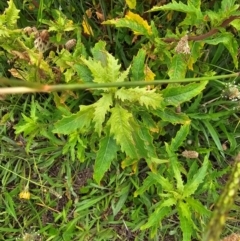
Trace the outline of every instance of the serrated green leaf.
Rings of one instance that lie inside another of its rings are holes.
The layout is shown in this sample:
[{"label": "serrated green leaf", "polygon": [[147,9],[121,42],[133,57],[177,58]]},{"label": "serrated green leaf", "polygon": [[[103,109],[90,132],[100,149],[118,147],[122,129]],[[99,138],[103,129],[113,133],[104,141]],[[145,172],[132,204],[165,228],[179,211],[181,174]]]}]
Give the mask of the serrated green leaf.
[{"label": "serrated green leaf", "polygon": [[113,104],[112,99],[112,95],[108,93],[105,93],[94,105],[95,108],[93,121],[95,122],[95,130],[99,135],[100,137],[102,130],[103,126],[102,125],[105,119],[105,116],[110,109],[110,106]]},{"label": "serrated green leaf", "polygon": [[149,177],[155,180],[155,184],[157,183],[162,186],[163,190],[170,192],[171,192],[175,191],[175,187],[173,185],[168,179],[163,177],[161,174],[149,173],[149,175],[148,173]]},{"label": "serrated green leaf", "polygon": [[133,118],[132,114],[125,109],[118,105],[117,105],[111,109],[111,116],[108,121],[107,125],[111,126],[110,127],[110,132],[113,136],[116,141],[121,147],[122,151],[123,151],[131,158],[135,159],[135,158],[139,159],[139,155],[137,152],[132,134],[132,128],[129,122]]},{"label": "serrated green leaf", "polygon": [[174,138],[172,138],[170,146],[172,151],[177,151],[180,146],[182,145],[188,134],[190,129],[190,121],[187,122],[183,125],[181,127]]},{"label": "serrated green leaf", "polygon": [[148,158],[148,153],[146,149],[146,145],[149,143],[145,143],[143,139],[140,137],[141,131],[141,126],[133,119],[131,119],[130,122],[130,124],[132,128],[132,136],[135,146],[136,150],[138,154],[141,158]]},{"label": "serrated green leaf", "polygon": [[119,82],[123,81],[126,76],[127,76],[129,69],[128,69],[120,75],[120,69],[121,65],[117,63],[119,62],[112,55],[107,52],[104,53],[107,57],[107,63],[103,63],[94,59],[89,58],[88,60],[82,57],[81,59],[86,66],[88,67],[91,72],[93,77],[93,81],[97,83]]},{"label": "serrated green leaf", "polygon": [[93,105],[87,106],[82,105],[80,106],[80,110],[78,113],[63,117],[62,119],[55,124],[55,128],[53,131],[53,133],[64,134],[69,134],[79,129],[88,128],[90,125],[94,116],[94,113],[95,109]]},{"label": "serrated green leaf", "polygon": [[224,11],[225,10],[233,6],[234,6],[236,0],[222,0],[221,3],[221,7]]},{"label": "serrated green leaf", "polygon": [[107,66],[107,53],[105,48],[106,46],[106,42],[100,40],[100,41],[95,44],[95,46],[91,49],[92,55],[93,53],[93,58],[96,62],[100,61],[103,67]]},{"label": "serrated green leaf", "polygon": [[13,0],[9,0],[8,3],[8,9],[7,7],[4,13],[5,17],[5,23],[8,28],[10,28],[16,25],[17,21],[18,17],[19,19],[19,14],[20,10],[17,9],[15,5]]},{"label": "serrated green leaf", "polygon": [[127,100],[131,102],[139,102],[139,104],[143,106],[144,104],[147,108],[151,107],[155,109],[160,108],[161,108],[162,104],[162,99],[163,101],[161,94],[157,93],[154,92],[156,91],[155,89],[151,90],[147,90],[146,88],[141,88],[137,87],[135,88],[131,88],[127,89],[123,88],[117,90],[115,94],[115,97],[122,100],[122,101],[126,101]]},{"label": "serrated green leaf", "polygon": [[116,81],[117,82],[123,82],[127,79],[131,66],[129,66],[125,71],[121,71]]},{"label": "serrated green leaf", "polygon": [[151,157],[157,157],[156,150],[156,148],[154,144],[153,143],[153,137],[148,128],[145,127],[141,125],[141,128],[139,128],[139,134],[140,138],[144,141],[145,145],[144,150],[146,153],[145,157],[146,156]]},{"label": "serrated green leaf", "polygon": [[173,171],[174,177],[176,179],[177,185],[177,189],[180,194],[182,194],[184,187],[182,178],[180,170],[180,167],[178,162],[177,155],[170,147],[167,142],[166,144],[165,142],[166,153],[167,151],[170,163],[170,167]]},{"label": "serrated green leaf", "polygon": [[162,219],[170,213],[171,209],[170,207],[174,205],[176,205],[176,201],[174,198],[170,198],[160,203],[153,213],[151,214],[150,215],[147,223],[140,227],[142,228],[139,229],[144,230],[153,226],[156,224],[158,224],[159,225]]},{"label": "serrated green leaf", "polygon": [[199,9],[201,5],[201,0],[189,0],[188,3],[191,7],[192,4],[195,8]]},{"label": "serrated green leaf", "polygon": [[81,80],[86,83],[89,82],[93,82],[93,78],[91,72],[87,66],[78,64],[75,64],[73,67],[74,69],[77,73]]},{"label": "serrated green leaf", "polygon": [[153,111],[154,114],[158,116],[164,121],[174,124],[185,124],[190,122],[190,120],[188,116],[184,113],[176,113],[176,111],[174,110],[169,109],[161,110],[158,109],[158,110]]},{"label": "serrated green leaf", "polygon": [[191,238],[193,231],[194,224],[192,219],[191,217],[191,213],[189,209],[187,204],[182,202],[180,202],[178,206],[178,218],[179,216],[181,230],[183,234],[183,241],[191,241]]},{"label": "serrated green leaf", "polygon": [[186,200],[186,201],[193,211],[194,209],[194,212],[198,212],[199,214],[204,215],[208,217],[211,215],[211,212],[198,200],[191,197],[188,197],[184,199]]},{"label": "serrated green leaf", "polygon": [[70,80],[71,82],[72,77],[75,73],[73,68],[68,68],[64,73],[65,78],[65,82],[68,83]]},{"label": "serrated green leaf", "polygon": [[193,195],[199,186],[203,181],[207,173],[208,166],[209,160],[208,161],[208,156],[209,155],[205,156],[204,161],[202,166],[193,177],[190,181],[189,179],[187,183],[184,187],[183,196],[186,197],[190,197],[188,196]]},{"label": "serrated green leaf", "polygon": [[100,140],[100,146],[98,151],[97,152],[96,158],[94,166],[94,172],[93,177],[98,184],[99,184],[105,173],[110,167],[111,163],[116,157],[117,151],[118,151],[118,147],[115,141],[108,131],[106,136]]},{"label": "serrated green leaf", "polygon": [[205,43],[213,45],[217,45],[220,43],[221,43],[227,48],[233,59],[234,64],[237,69],[238,67],[238,60],[237,56],[238,50],[238,43],[233,34],[228,32],[223,32],[221,33],[220,33],[212,39],[208,40],[204,40]]},{"label": "serrated green leaf", "polygon": [[208,82],[206,81],[201,81],[203,82],[196,83],[192,83],[185,85],[168,85],[168,87],[161,92],[167,106],[168,105],[172,105],[176,107],[180,105],[182,103],[190,100],[194,97],[198,95],[204,89]]},{"label": "serrated green leaf", "polygon": [[185,78],[186,73],[187,69],[187,65],[186,56],[183,54],[176,54],[172,59],[171,63],[169,67],[168,76],[169,74],[170,79],[181,79]]},{"label": "serrated green leaf", "polygon": [[229,24],[231,25],[239,31],[240,31],[240,19],[236,19]]},{"label": "serrated green leaf", "polygon": [[147,21],[137,14],[135,14],[129,11],[126,15],[125,18],[120,18],[122,19],[104,21],[102,24],[113,24],[117,27],[126,27],[131,29],[137,35],[141,35],[150,36],[152,33],[151,26],[148,25]]},{"label": "serrated green leaf", "polygon": [[141,81],[145,79],[144,69],[145,65],[146,50],[141,49],[137,52],[139,53],[135,56],[134,56],[131,69],[132,77],[132,81]]},{"label": "serrated green leaf", "polygon": [[116,82],[120,73],[120,69],[121,65],[119,63],[118,65],[118,60],[115,59],[111,54],[107,53],[107,65],[106,69],[108,76],[109,83],[110,82]]},{"label": "serrated green leaf", "polygon": [[159,7],[154,6],[150,11],[149,9],[149,12],[158,11],[175,11],[187,13],[194,13],[196,12],[196,8],[192,5],[192,6],[187,5],[180,1],[181,2],[177,2],[174,0],[172,2]]},{"label": "serrated green leaf", "polygon": [[89,69],[90,70],[93,77],[93,82],[100,83],[104,83],[109,82],[108,77],[108,75],[106,71],[106,68],[102,66],[101,62],[97,62],[94,60],[90,58],[88,60],[82,57],[81,56],[81,60]]}]

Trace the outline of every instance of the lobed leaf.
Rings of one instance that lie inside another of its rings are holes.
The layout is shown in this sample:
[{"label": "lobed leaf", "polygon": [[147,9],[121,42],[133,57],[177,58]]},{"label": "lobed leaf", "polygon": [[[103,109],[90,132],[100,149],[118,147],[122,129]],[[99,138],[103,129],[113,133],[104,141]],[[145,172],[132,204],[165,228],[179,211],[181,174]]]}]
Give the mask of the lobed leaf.
[{"label": "lobed leaf", "polygon": [[151,107],[154,109],[161,108],[162,104],[162,98],[161,94],[157,93],[154,92],[156,91],[155,89],[151,90],[147,90],[146,88],[141,88],[137,87],[135,88],[131,88],[127,89],[123,88],[117,90],[115,94],[115,97],[122,100],[122,101],[126,101],[127,100],[131,102],[139,102],[139,103],[142,107],[144,104],[147,108]]},{"label": "lobed leaf", "polygon": [[113,137],[116,141],[121,147],[122,151],[123,151],[131,158],[135,159],[135,158],[139,159],[139,155],[136,149],[132,134],[132,127],[129,122],[133,118],[132,114],[125,109],[118,105],[117,105],[111,109],[111,116],[106,124],[110,126],[110,132],[113,136]]},{"label": "lobed leaf", "polygon": [[17,19],[19,18],[19,14],[20,10],[17,9],[15,5],[13,0],[9,0],[8,3],[8,9],[7,7],[4,13],[4,18],[5,16],[4,20],[6,21],[4,21],[7,27],[10,28],[17,24]]},{"label": "lobed leaf", "polygon": [[94,103],[94,106],[95,108],[93,121],[95,122],[95,130],[99,135],[100,137],[103,126],[103,123],[105,119],[105,116],[110,109],[110,106],[113,104],[112,95],[108,93],[105,93],[98,101]]}]

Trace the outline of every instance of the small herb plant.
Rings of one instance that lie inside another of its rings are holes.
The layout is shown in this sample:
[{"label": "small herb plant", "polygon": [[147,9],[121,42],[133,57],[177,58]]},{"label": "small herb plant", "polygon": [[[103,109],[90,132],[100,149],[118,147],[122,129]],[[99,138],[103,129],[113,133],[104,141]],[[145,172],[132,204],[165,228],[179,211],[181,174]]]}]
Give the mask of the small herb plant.
[{"label": "small herb plant", "polygon": [[[0,56],[2,60],[0,81],[2,88],[1,124],[5,126],[1,133],[2,137],[1,173],[5,195],[1,200],[7,207],[8,212],[7,219],[15,219],[13,229],[28,227],[30,222],[21,223],[20,212],[14,201],[18,195],[27,202],[26,209],[38,214],[29,217],[40,230],[32,235],[36,239],[46,236],[50,240],[59,240],[60,235],[64,240],[107,240],[117,240],[121,232],[113,225],[114,221],[137,240],[137,236],[156,241],[164,232],[166,236],[175,236],[179,241],[201,240],[211,216],[211,206],[217,201],[224,176],[229,170],[225,162],[239,152],[237,141],[239,129],[238,110],[239,106],[238,69],[238,56],[240,21],[239,5],[234,1],[225,0],[209,3],[198,0],[155,4],[151,3],[140,4],[135,1],[122,1],[111,5],[98,1],[89,8],[82,3],[80,9],[84,14],[81,19],[74,17],[78,4],[67,5],[68,13],[64,14],[60,10],[52,9],[49,20],[44,12],[44,1],[31,1],[37,9],[38,26],[25,26],[19,30],[18,25],[20,11],[16,8],[14,1],[10,0],[6,9],[0,16]],[[227,213],[231,208],[239,179],[237,163],[224,192],[226,197],[221,197],[212,220],[225,220]],[[214,227],[210,221],[207,237],[212,241],[218,240],[224,223],[218,226],[217,235],[212,235]],[[17,99],[3,94],[22,92],[46,92]],[[21,184],[28,189],[19,190],[13,176],[28,182]],[[19,159],[11,159],[10,146],[15,154],[20,150]],[[39,212],[45,212],[45,222],[37,219]],[[47,224],[54,219],[57,226]],[[9,184],[16,187],[9,192]],[[221,79],[235,77],[234,81]],[[87,170],[83,181],[83,169]],[[47,194],[42,190],[53,190]],[[22,240],[28,239],[27,233]],[[225,62],[221,56],[227,56]],[[11,75],[11,80],[5,79]]]}]

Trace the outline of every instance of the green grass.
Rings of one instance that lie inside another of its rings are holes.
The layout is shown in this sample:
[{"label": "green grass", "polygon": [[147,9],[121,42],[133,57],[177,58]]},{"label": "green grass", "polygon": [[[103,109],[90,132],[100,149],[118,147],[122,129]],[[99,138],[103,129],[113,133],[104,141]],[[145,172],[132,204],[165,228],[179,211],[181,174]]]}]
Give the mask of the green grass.
[{"label": "green grass", "polygon": [[[206,39],[190,41],[191,55],[176,54],[175,49],[177,42],[168,43],[165,38],[181,38],[190,30],[189,37],[202,34],[214,27],[210,20],[194,23],[190,12],[188,16],[179,8],[171,11],[161,9],[155,12],[146,12],[156,5],[156,1],[140,1],[132,11],[125,1],[43,1],[13,1],[20,12],[13,8],[9,14],[8,29],[0,22],[0,35],[6,36],[0,41],[0,87],[10,87],[1,77],[13,77],[20,80],[13,82],[16,87],[22,86],[21,80],[26,86],[62,85],[58,92],[51,91],[47,93],[0,95],[0,178],[1,182],[0,203],[0,240],[45,241],[91,241],[125,240],[144,241],[170,240],[200,241],[208,228],[224,237],[232,233],[239,233],[239,198],[236,190],[233,195],[229,194],[232,189],[237,190],[239,179],[234,168],[235,157],[239,152],[240,129],[239,116],[239,77],[223,78],[216,77],[237,72],[237,51],[239,44],[238,25],[222,27],[221,32]],[[22,28],[35,26],[38,30],[49,29],[51,42],[57,49],[40,55],[34,47],[35,36],[24,34]],[[173,83],[130,89],[125,82],[166,79],[178,80],[185,78],[194,78],[190,83]],[[212,6],[202,0],[201,11],[212,16],[207,10],[215,10],[219,26],[225,19],[220,9],[229,1],[223,0],[220,6],[217,2]],[[69,89],[66,85],[94,84],[113,84],[106,89]],[[124,18],[129,10],[146,20],[153,33],[149,34],[141,19]],[[70,39],[77,39],[77,45],[69,51],[60,48]],[[226,223],[212,227],[211,216],[217,220],[221,217],[226,218]],[[83,19],[94,34],[89,36],[82,28]],[[226,16],[239,16],[234,3],[231,12],[225,12]],[[193,82],[201,76],[211,79],[205,86],[203,81]],[[193,151],[195,158],[184,155],[184,151]],[[0,13],[9,5],[0,2]],[[122,86],[114,86],[116,79],[122,80]],[[112,20],[112,24],[102,24],[102,20]],[[219,198],[221,192],[230,199]],[[136,29],[143,34],[135,34]],[[236,173],[231,175],[232,168]],[[186,18],[186,22],[178,25]]]}]

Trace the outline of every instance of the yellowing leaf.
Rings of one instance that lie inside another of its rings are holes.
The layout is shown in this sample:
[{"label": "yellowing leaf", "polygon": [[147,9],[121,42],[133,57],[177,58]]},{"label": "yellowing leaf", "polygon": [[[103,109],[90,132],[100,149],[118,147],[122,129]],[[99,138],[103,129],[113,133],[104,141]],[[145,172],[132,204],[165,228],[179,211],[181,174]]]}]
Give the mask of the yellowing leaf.
[{"label": "yellowing leaf", "polygon": [[[130,11],[129,10],[125,17],[127,20],[131,20],[135,22],[143,27],[144,27],[145,30],[147,30],[148,34],[151,34],[152,30],[151,31],[151,26],[148,25],[147,21],[142,18],[142,17],[137,14],[134,13]],[[135,34],[141,34],[139,33],[134,31]]]},{"label": "yellowing leaf", "polygon": [[136,7],[136,0],[126,0],[126,3],[130,9],[135,9]]},{"label": "yellowing leaf", "polygon": [[190,70],[194,70],[193,69],[194,60],[193,57],[190,57],[188,61],[188,67]]},{"label": "yellowing leaf", "polygon": [[145,20],[137,14],[135,14],[130,11],[126,14],[125,18],[115,19],[108,20],[103,22],[103,24],[113,24],[117,27],[125,27],[129,28],[133,31],[135,35],[143,35],[147,36],[152,35],[152,30],[151,26],[149,26],[146,20]]},{"label": "yellowing leaf", "polygon": [[83,30],[83,31],[85,34],[93,36],[93,34],[94,36],[93,31],[91,27],[88,23],[88,21],[87,21],[85,16],[84,15],[82,24]]},{"label": "yellowing leaf", "polygon": [[153,81],[155,77],[155,75],[147,65],[145,65],[144,72],[145,76],[145,80],[148,81]]}]

